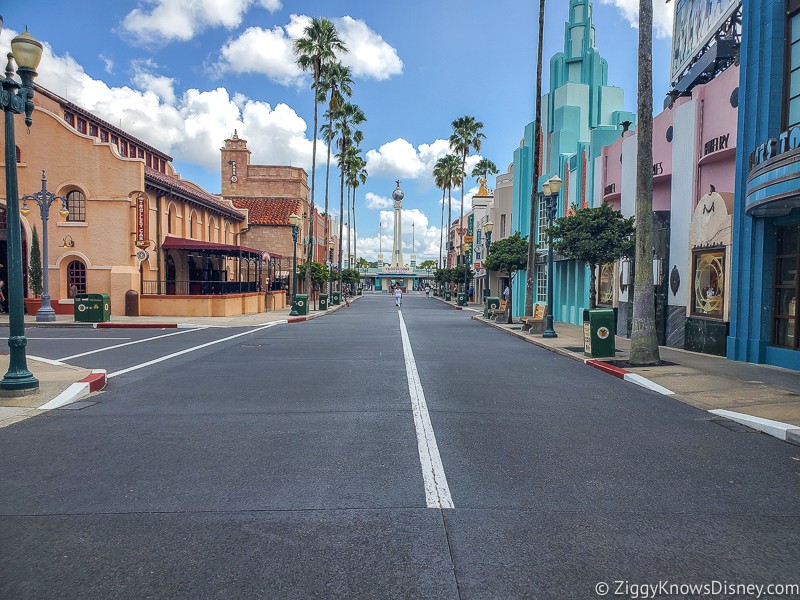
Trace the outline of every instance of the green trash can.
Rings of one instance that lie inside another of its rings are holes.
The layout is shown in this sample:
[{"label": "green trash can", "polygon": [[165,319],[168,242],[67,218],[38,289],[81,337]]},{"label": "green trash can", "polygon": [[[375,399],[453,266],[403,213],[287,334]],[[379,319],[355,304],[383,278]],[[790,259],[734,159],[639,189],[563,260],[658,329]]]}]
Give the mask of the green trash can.
[{"label": "green trash can", "polygon": [[490,316],[490,311],[499,309],[500,305],[500,297],[486,297],[484,305],[484,318],[488,319],[491,315]]},{"label": "green trash can", "polygon": [[584,345],[585,355],[594,358],[613,358],[615,354],[615,326],[614,311],[610,309],[586,309],[583,311]]},{"label": "green trash can", "polygon": [[451,293],[448,289],[444,294],[444,299],[447,301],[451,301],[452,297],[451,298]]},{"label": "green trash can", "polygon": [[320,293],[319,295],[319,299],[318,306],[320,311],[327,310],[328,308],[328,294],[324,293]]},{"label": "green trash can", "polygon": [[308,315],[309,305],[308,298],[308,294],[296,294],[295,306],[297,311],[298,315],[303,316]]},{"label": "green trash can", "polygon": [[357,293],[358,296],[363,295],[363,288],[358,288]]},{"label": "green trash can", "polygon": [[467,306],[467,296],[466,292],[458,292],[457,295],[457,305],[462,307]]},{"label": "green trash can", "polygon": [[77,294],[74,299],[74,320],[77,322],[89,322],[93,323],[106,322],[110,321],[110,299],[108,294]]},{"label": "green trash can", "polygon": [[339,291],[332,291],[330,305],[335,306],[340,305],[341,301],[341,292]]}]

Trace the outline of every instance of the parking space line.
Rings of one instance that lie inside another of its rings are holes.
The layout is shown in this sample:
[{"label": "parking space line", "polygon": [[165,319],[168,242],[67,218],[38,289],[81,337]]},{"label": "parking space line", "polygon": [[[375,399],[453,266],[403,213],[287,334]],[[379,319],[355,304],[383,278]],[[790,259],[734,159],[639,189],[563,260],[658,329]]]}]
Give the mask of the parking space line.
[{"label": "parking space line", "polygon": [[[200,326],[195,329],[188,329],[163,335],[155,336],[143,339],[102,348],[77,354],[57,359],[61,361],[64,361],[102,352],[123,347],[147,342],[159,339],[187,333],[194,331],[205,329],[205,327]],[[131,339],[129,338],[121,338],[124,339]]]},{"label": "parking space line", "polygon": [[132,338],[126,337],[113,337],[109,338],[93,337],[26,337],[27,341],[34,340],[50,340],[54,341],[73,340],[90,340],[95,341],[118,340],[128,340]]},{"label": "parking space line", "polygon": [[408,334],[401,311],[398,311],[409,390],[412,406],[419,454],[427,505],[428,508],[454,508],[452,499],[429,415],[424,393],[421,384]]},{"label": "parking space line", "polygon": [[107,379],[113,378],[152,365],[192,352],[221,343],[270,328],[280,324],[286,324],[288,320],[279,320],[263,326],[216,340],[202,344],[155,359],[123,369],[107,375]]}]

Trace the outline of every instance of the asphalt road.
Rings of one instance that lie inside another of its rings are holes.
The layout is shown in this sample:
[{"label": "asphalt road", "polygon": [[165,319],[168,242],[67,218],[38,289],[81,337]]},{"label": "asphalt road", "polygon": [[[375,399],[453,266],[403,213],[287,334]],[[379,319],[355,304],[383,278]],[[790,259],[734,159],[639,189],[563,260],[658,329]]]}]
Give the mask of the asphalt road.
[{"label": "asphalt road", "polygon": [[[0,430],[0,599],[223,598],[596,599],[595,584],[609,582],[609,597],[695,597],[687,595],[643,595],[637,585],[667,581],[673,584],[799,584],[800,576],[800,449],[767,436],[711,421],[708,414],[604,374],[477,323],[433,299],[408,295],[400,312],[388,296],[366,296],[346,309],[317,320],[262,329],[204,329],[85,355],[66,362],[119,372],[84,410],[57,410]],[[31,339],[29,353],[56,359],[174,332],[30,329]],[[131,371],[126,369],[212,342],[219,342]],[[628,581],[628,595],[614,594],[617,581]]]}]

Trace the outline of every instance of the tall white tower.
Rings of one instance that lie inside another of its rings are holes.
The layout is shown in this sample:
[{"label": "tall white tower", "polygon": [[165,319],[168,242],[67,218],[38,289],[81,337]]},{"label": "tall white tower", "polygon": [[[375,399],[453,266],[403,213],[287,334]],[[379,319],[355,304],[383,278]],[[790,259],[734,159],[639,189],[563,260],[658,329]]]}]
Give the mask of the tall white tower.
[{"label": "tall white tower", "polygon": [[400,187],[400,182],[398,179],[396,189],[392,192],[392,197],[394,201],[394,207],[395,211],[394,218],[394,232],[393,249],[391,267],[403,267],[402,244],[402,201],[404,197],[404,193]]}]

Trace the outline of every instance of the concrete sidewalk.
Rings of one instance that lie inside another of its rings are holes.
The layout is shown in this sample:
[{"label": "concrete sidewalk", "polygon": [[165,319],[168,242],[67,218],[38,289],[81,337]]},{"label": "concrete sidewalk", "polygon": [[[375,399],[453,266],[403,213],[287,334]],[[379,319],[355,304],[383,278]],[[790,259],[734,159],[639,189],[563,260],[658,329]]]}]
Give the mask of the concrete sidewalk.
[{"label": "concrete sidewalk", "polygon": [[[16,397],[4,397],[0,392],[0,428],[4,427],[49,410],[69,405],[106,386],[105,372],[86,369],[27,355],[28,370],[39,380],[39,390],[34,394]],[[347,307],[344,302],[325,311],[311,311],[307,316],[289,317],[290,308],[262,313],[229,317],[129,317],[113,316],[111,322],[100,324],[75,322],[72,316],[58,315],[55,322],[37,323],[34,316],[25,316],[26,329],[38,327],[89,327],[101,326],[137,328],[166,328],[199,326],[212,327],[254,327],[281,320],[292,323],[318,318]],[[6,352],[0,356],[0,368],[4,374],[7,370],[9,358]],[[8,326],[8,315],[3,313],[0,317],[0,327]],[[351,303],[360,297],[359,296],[347,299]]]},{"label": "concrete sidewalk", "polygon": [[[584,362],[611,374],[670,395],[686,403],[724,418],[730,419],[800,445],[800,372],[770,366],[730,361],[726,358],[660,346],[661,365],[650,367],[633,367],[628,364],[630,339],[616,336],[616,358],[606,360],[588,360],[583,351],[584,339],[582,326],[556,322],[553,327],[559,337],[547,339],[538,334],[523,333],[521,323],[506,324],[484,319],[481,305],[472,304],[463,309],[473,313],[473,319],[570,358]],[[436,298],[456,308],[455,303]]]}]

